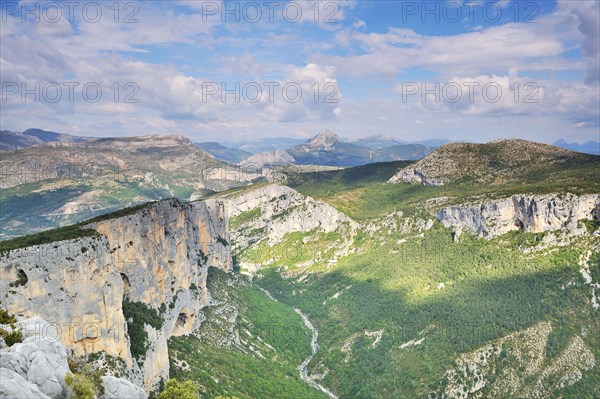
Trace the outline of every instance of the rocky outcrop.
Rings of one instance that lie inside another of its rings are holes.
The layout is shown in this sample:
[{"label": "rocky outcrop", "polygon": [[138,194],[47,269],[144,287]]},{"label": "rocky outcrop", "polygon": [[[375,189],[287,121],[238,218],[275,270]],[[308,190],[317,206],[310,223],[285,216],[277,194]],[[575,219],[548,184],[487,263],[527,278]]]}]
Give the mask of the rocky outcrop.
[{"label": "rocky outcrop", "polygon": [[105,376],[101,378],[105,389],[105,393],[102,399],[147,399],[147,395],[143,389],[124,379],[111,376]]},{"label": "rocky outcrop", "polygon": [[401,170],[388,181],[391,183],[396,183],[401,181],[409,183],[418,184],[422,184],[428,186],[443,186],[447,181],[442,178],[427,177],[421,170],[417,168],[408,167]]},{"label": "rocky outcrop", "polygon": [[23,342],[4,349],[0,353],[0,398],[59,398],[66,394],[67,390],[64,379],[69,370],[67,362],[67,353],[58,339],[58,333],[56,329],[40,317],[34,317],[16,324],[22,330],[24,338]]},{"label": "rocky outcrop", "polygon": [[[8,348],[4,348],[0,353],[0,399],[14,399],[18,398],[37,399],[51,399],[69,397],[70,391],[65,382],[65,377],[70,371],[67,360],[67,352],[60,341],[58,332],[50,323],[37,316],[17,323],[16,327],[23,332],[24,340]],[[143,389],[122,378],[118,378],[111,376],[102,377],[105,393],[101,399],[147,399],[147,395]]]},{"label": "rocky outcrop", "polygon": [[578,221],[585,219],[597,219],[600,211],[600,195],[596,194],[583,195],[565,194],[549,194],[547,195],[514,195],[505,199],[482,200],[469,204],[445,207],[436,211],[435,215],[447,228],[451,228],[459,235],[464,231],[485,238],[491,238],[499,236],[510,231],[517,230],[536,233],[566,229],[574,230],[578,228]]},{"label": "rocky outcrop", "polygon": [[[282,241],[286,235],[296,232],[309,233],[325,233],[340,232],[342,242],[337,243],[336,251],[341,254],[349,248],[356,231],[358,224],[332,206],[301,194],[290,187],[271,184],[259,188],[229,195],[222,198],[232,224],[231,235],[237,249],[249,247],[259,241],[264,241],[268,246],[272,246]],[[247,220],[241,225],[236,224],[236,218],[254,211],[255,215]]]},{"label": "rocky outcrop", "polygon": [[[228,271],[231,265],[226,218],[223,205],[216,200],[183,204],[177,200],[167,200],[152,204],[130,215],[96,222],[86,227],[95,229],[99,235],[14,250],[1,256],[0,292],[7,293],[2,303],[12,312],[22,317],[41,316],[57,328],[60,340],[76,357],[104,351],[111,356],[123,359],[128,367],[131,380],[151,391],[161,379],[169,378],[169,366],[167,342],[170,336],[190,333],[202,321],[196,316],[209,301],[206,286],[207,270],[210,265]],[[148,350],[143,360],[132,358],[126,319],[123,313],[123,301],[140,302],[158,311],[164,322],[158,331],[147,324]],[[13,284],[23,274],[28,278],[25,284]]]},{"label": "rocky outcrop", "polygon": [[[447,383],[443,395],[437,396],[452,399],[483,398],[497,397],[550,399],[557,390],[574,384],[583,377],[583,373],[595,367],[596,360],[592,351],[580,336],[573,336],[557,357],[549,359],[546,356],[546,347],[553,326],[548,322],[541,322],[525,330],[516,332],[492,342],[470,353],[461,355],[456,361],[456,367],[447,371],[446,378]],[[513,364],[505,362],[507,358],[516,360]]]},{"label": "rocky outcrop", "polygon": [[[245,270],[254,273],[262,266],[276,261],[304,258],[298,265],[305,266],[322,261],[330,266],[337,262],[338,258],[346,255],[354,250],[353,241],[359,225],[347,216],[330,205],[301,194],[292,188],[275,184],[271,184],[254,189],[238,192],[222,197],[230,222],[230,232],[236,255],[251,249],[262,260],[258,262],[250,261],[244,256],[238,256],[239,265]],[[291,233],[301,233],[303,237],[301,245],[278,247]],[[333,233],[327,242],[319,239],[328,233]]]}]

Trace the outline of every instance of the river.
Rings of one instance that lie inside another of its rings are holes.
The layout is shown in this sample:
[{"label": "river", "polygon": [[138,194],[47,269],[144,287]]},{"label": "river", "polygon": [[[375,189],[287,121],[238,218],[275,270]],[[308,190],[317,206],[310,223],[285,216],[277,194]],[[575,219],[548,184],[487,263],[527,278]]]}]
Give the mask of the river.
[{"label": "river", "polygon": [[[308,365],[318,351],[319,350],[318,339],[318,330],[301,310],[297,308],[293,308],[295,312],[301,316],[305,325],[312,333],[311,346],[311,353],[301,364],[298,368],[301,379],[313,387],[328,395],[332,399],[339,399],[336,395],[320,384],[311,377],[308,373]],[[260,287],[258,288],[265,293],[269,298],[276,302],[278,302],[271,294],[270,292]]]}]

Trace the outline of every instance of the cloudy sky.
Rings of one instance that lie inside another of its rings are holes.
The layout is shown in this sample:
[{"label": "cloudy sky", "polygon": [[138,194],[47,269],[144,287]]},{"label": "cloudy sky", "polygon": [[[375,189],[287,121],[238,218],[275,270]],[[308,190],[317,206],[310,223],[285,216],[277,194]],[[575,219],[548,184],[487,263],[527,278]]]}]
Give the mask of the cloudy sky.
[{"label": "cloudy sky", "polygon": [[423,2],[419,1],[274,1],[240,2],[230,1],[12,2],[3,0],[0,40],[2,129],[21,131],[30,127],[91,136],[115,136],[178,133],[197,140],[229,140],[276,136],[309,137],[327,128],[347,138],[381,134],[407,140],[443,137],[456,140],[487,141],[502,137],[516,137],[548,142],[561,138],[574,143],[600,139],[599,89],[600,1],[537,1],[491,0]]}]

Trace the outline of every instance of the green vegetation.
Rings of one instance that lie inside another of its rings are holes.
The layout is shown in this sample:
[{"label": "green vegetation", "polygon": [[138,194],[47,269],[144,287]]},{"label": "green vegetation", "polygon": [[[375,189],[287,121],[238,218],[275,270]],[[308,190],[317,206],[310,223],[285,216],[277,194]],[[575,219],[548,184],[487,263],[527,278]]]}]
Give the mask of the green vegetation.
[{"label": "green vegetation", "polygon": [[[10,326],[10,332],[0,327],[0,338],[2,338],[7,346],[10,347],[15,344],[23,342],[23,337],[21,329],[16,327],[16,323],[17,321],[15,316],[7,311],[6,309],[0,308],[0,324],[6,325]],[[2,303],[0,300],[0,306]]]},{"label": "green vegetation", "polygon": [[10,283],[9,286],[11,287],[15,287],[24,286],[28,283],[28,278],[25,272],[24,271],[19,269],[17,273],[17,279],[14,283]]},{"label": "green vegetation", "polygon": [[97,397],[95,389],[93,383],[90,379],[83,375],[79,375],[67,374],[65,377],[65,384],[72,390],[71,399],[93,399]]},{"label": "green vegetation", "polygon": [[[190,380],[199,383],[202,398],[214,398],[220,396],[244,399],[267,398],[280,398],[284,392],[286,398],[317,399],[326,397],[300,380],[297,367],[310,353],[311,334],[304,326],[302,319],[287,305],[275,302],[242,276],[229,275],[211,267],[208,278],[208,288],[215,302],[223,304],[215,308],[209,307],[204,310],[207,319],[200,327],[199,331],[193,335],[181,337],[172,337],[169,341],[169,351],[171,376],[181,381]],[[234,307],[238,315],[232,326],[228,321]],[[236,331],[242,341],[236,341],[229,331]],[[189,369],[177,366],[184,361],[189,365]]]},{"label": "green vegetation", "polygon": [[229,219],[230,228],[234,229],[237,228],[243,224],[258,218],[261,214],[261,208],[256,208],[248,211],[243,212],[236,216]]},{"label": "green vegetation", "polygon": [[158,330],[162,328],[163,320],[160,316],[158,311],[149,307],[145,304],[140,302],[131,302],[123,300],[123,313],[127,321],[128,333],[130,340],[130,346],[132,355],[138,362],[142,362],[148,349],[148,336],[144,326],[147,324]]},{"label": "green vegetation", "polygon": [[599,228],[600,228],[600,221],[594,219],[594,220],[585,219],[580,221],[580,223],[584,225],[589,233],[593,233],[594,232]]},{"label": "green vegetation", "polygon": [[113,212],[97,216],[91,219],[86,220],[78,223],[77,225],[81,226],[89,224],[122,217],[132,215],[150,207],[152,205],[156,203],[156,201],[153,201],[126,208]]},{"label": "green vegetation", "polygon": [[591,161],[583,164],[569,164],[561,168],[554,166],[531,176],[526,180],[495,185],[472,184],[468,182],[458,182],[442,186],[429,186],[405,183],[388,184],[387,181],[401,168],[407,166],[410,162],[397,162],[373,164],[355,168],[328,172],[290,174],[287,184],[302,193],[317,199],[325,201],[356,220],[370,220],[398,210],[412,216],[426,201],[435,198],[447,197],[447,204],[458,204],[477,196],[496,198],[506,197],[515,194],[540,194],[568,192],[578,194],[600,192],[600,183],[596,177],[600,171],[600,165],[594,157]]},{"label": "green vegetation", "polygon": [[166,384],[165,389],[159,394],[158,399],[199,399],[199,388],[198,384],[192,381],[187,380],[181,383],[175,379],[169,379]]},{"label": "green vegetation", "polygon": [[79,238],[88,237],[100,236],[99,233],[92,229],[84,229],[77,225],[72,225],[42,232],[26,236],[16,238],[0,242],[0,253],[8,252],[16,249],[66,240],[70,240]]},{"label": "green vegetation", "polygon": [[[312,374],[330,370],[323,383],[344,398],[409,398],[424,397],[439,390],[439,384],[460,353],[469,352],[493,340],[528,327],[542,320],[550,320],[555,328],[548,343],[549,361],[563,350],[570,339],[579,334],[582,328],[590,332],[584,340],[589,348],[598,348],[600,340],[600,321],[589,303],[590,289],[581,282],[578,263],[580,249],[572,247],[561,248],[548,254],[526,255],[517,250],[521,246],[531,247],[541,240],[541,236],[517,232],[491,241],[482,240],[466,236],[459,246],[453,242],[451,232],[437,224],[422,236],[386,231],[378,235],[364,238],[358,254],[345,257],[328,273],[319,261],[309,269],[311,274],[300,274],[303,278],[282,278],[277,268],[292,262],[288,259],[263,270],[259,284],[274,294],[280,301],[303,310],[319,329],[320,351],[309,366]],[[579,392],[598,392],[592,382],[600,373],[595,369],[580,383]],[[383,331],[381,341],[374,347],[374,338],[363,335],[365,331]],[[424,338],[423,344],[405,349],[399,349],[404,342]],[[350,352],[343,352],[344,343],[349,343]],[[251,258],[252,250],[244,255]]]},{"label": "green vegetation", "polygon": [[69,357],[68,361],[69,367],[72,372],[65,376],[65,382],[71,391],[70,399],[92,399],[103,396],[105,392],[102,377],[105,373],[104,368],[96,368],[91,364],[87,364]]}]

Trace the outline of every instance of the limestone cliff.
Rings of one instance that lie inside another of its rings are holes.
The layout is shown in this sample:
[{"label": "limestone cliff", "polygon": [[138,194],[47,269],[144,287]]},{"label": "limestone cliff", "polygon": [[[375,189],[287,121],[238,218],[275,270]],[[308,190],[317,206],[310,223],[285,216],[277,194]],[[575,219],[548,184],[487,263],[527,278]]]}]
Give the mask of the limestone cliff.
[{"label": "limestone cliff", "polygon": [[458,233],[464,231],[485,238],[492,238],[514,230],[519,230],[536,233],[566,229],[575,230],[578,226],[578,221],[584,219],[597,220],[600,213],[600,195],[596,194],[581,195],[567,194],[549,194],[545,195],[514,195],[505,199],[480,200],[467,204],[441,208],[435,212],[436,216],[446,227],[454,229]]},{"label": "limestone cliff", "polygon": [[[298,232],[313,235],[331,233],[339,233],[339,239],[333,244],[335,256],[342,256],[352,250],[352,243],[358,227],[357,223],[347,216],[330,205],[304,195],[289,187],[275,184],[271,184],[258,188],[230,194],[221,198],[231,222],[231,236],[237,251],[252,247],[256,250],[260,250],[256,244],[260,243],[270,247],[282,243],[288,234]],[[306,236],[304,252],[308,252],[318,246],[311,246]],[[260,266],[246,262],[241,265],[249,270],[253,270]],[[318,252],[325,252],[329,248],[319,248]]]},{"label": "limestone cliff", "polygon": [[[202,321],[196,316],[208,302],[206,283],[208,266],[213,266],[227,271],[232,267],[224,208],[218,200],[213,200],[184,204],[177,200],[165,200],[150,205],[130,215],[99,221],[88,226],[99,232],[98,236],[57,242],[20,249],[2,254],[0,268],[0,292],[6,293],[2,303],[12,312],[22,317],[41,316],[57,328],[62,342],[77,356],[104,351],[111,356],[123,359],[128,367],[131,380],[151,391],[161,379],[169,378],[169,367],[167,341],[170,336],[189,333]],[[126,318],[123,313],[123,301],[140,302],[158,311],[164,322],[159,330],[145,324],[149,343],[144,360],[132,358]],[[13,283],[24,274],[27,278],[25,285]]]}]

